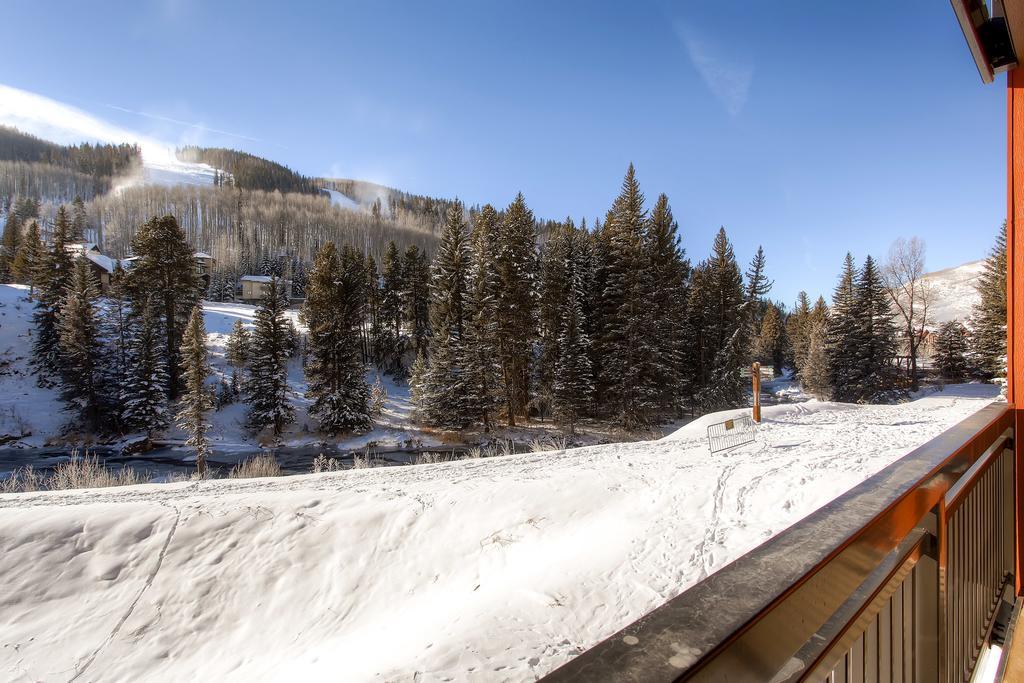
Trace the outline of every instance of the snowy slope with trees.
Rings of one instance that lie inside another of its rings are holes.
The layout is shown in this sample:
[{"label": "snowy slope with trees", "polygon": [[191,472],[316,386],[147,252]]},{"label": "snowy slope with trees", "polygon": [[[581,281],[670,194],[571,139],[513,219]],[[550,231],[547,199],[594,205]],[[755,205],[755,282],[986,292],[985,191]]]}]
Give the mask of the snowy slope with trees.
[{"label": "snowy slope with trees", "polygon": [[84,491],[0,495],[0,573],[7,589],[0,631],[0,677],[11,681],[80,680],[533,680],[751,549],[990,401],[995,387],[967,384],[898,407],[813,403],[768,408],[754,444],[709,457],[704,427],[735,413],[711,414],[659,441],[416,466],[249,481],[222,480]]},{"label": "snowy slope with trees", "polygon": [[970,262],[955,267],[929,273],[924,278],[929,288],[932,299],[929,306],[929,316],[931,324],[936,327],[942,323],[957,320],[965,324],[969,321],[974,307],[980,299],[977,286],[985,265],[984,259]]},{"label": "snowy slope with trees", "polygon": [[[28,297],[28,287],[21,285],[0,285],[0,437],[11,437],[21,446],[40,446],[61,441],[62,429],[71,419],[57,389],[38,387],[30,367],[33,304]],[[383,382],[388,394],[382,414],[375,417],[372,429],[365,433],[339,441],[338,448],[360,448],[371,441],[382,447],[400,447],[412,441],[422,445],[435,445],[440,443],[416,427],[412,421],[407,387],[384,377]],[[213,389],[222,381],[230,382],[233,370],[227,351],[230,334],[237,321],[250,331],[254,324],[257,307],[248,304],[204,302],[205,324],[212,374],[208,381]],[[212,427],[209,435],[213,448],[224,451],[250,450],[258,445],[258,439],[246,425],[246,406],[242,403],[232,403],[209,413]],[[296,421],[282,436],[289,445],[311,443],[324,439],[312,429],[316,425],[308,416],[309,401],[305,398],[306,386],[300,360],[294,359],[288,363],[288,382],[296,414]],[[298,311],[290,310],[285,315],[298,329],[304,329],[298,321]],[[172,440],[184,436],[175,429],[168,433]],[[74,442],[79,438],[72,434],[67,437]]]},{"label": "snowy slope with trees", "polygon": [[177,158],[174,149],[154,144],[141,146],[143,166],[143,173],[141,178],[134,178],[132,184],[147,183],[167,186],[186,185],[207,185],[212,186],[216,177],[223,173],[209,164],[184,161]]}]

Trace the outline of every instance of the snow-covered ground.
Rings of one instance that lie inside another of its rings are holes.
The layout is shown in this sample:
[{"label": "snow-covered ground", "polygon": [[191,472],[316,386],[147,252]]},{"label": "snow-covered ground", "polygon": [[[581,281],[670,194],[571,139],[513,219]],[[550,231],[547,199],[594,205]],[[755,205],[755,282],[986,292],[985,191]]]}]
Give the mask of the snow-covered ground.
[{"label": "snow-covered ground", "polygon": [[[374,428],[367,433],[329,441],[340,451],[362,448],[369,444],[379,448],[391,447],[399,448],[411,445],[440,445],[440,441],[431,437],[413,424],[411,402],[407,385],[395,382],[387,376],[379,375],[388,395],[382,414],[376,418]],[[251,328],[257,308],[253,305],[234,303],[204,302],[204,310],[211,364],[216,376],[230,379],[232,371],[224,356],[226,343],[235,321],[240,319]],[[326,438],[316,432],[317,422],[308,416],[309,401],[305,396],[306,386],[301,361],[296,359],[289,364],[289,380],[292,404],[295,408],[295,420],[282,436],[281,442],[286,445],[296,446],[321,442]],[[237,403],[210,414],[212,426],[209,435],[214,448],[221,451],[251,449],[259,441],[244,424],[247,407],[244,403]],[[297,329],[304,330],[298,318],[298,311],[293,309],[287,312]],[[372,384],[378,375],[368,372],[367,381]]]},{"label": "snow-covered ground", "polygon": [[976,289],[978,280],[984,269],[985,260],[967,262],[959,266],[927,274],[925,278],[931,289],[932,301],[929,308],[929,315],[932,325],[936,327],[941,323],[957,320],[966,324],[970,318],[973,307],[981,299]]},{"label": "snow-covered ground", "polygon": [[19,285],[0,285],[0,435],[9,440],[15,438],[24,446],[43,446],[50,437],[59,434],[66,420],[62,404],[55,390],[39,388],[29,366],[32,340],[31,323],[33,304],[28,299],[28,287]]},{"label": "snow-covered ground", "polygon": [[325,188],[322,188],[324,192],[327,192],[333,205],[346,209],[354,211],[358,211],[362,208],[362,206],[346,195],[338,191]]},{"label": "snow-covered ground", "polygon": [[212,166],[204,163],[185,162],[178,159],[173,148],[147,146],[142,148],[143,168],[143,178],[141,182],[166,186],[185,185],[213,185],[215,174],[228,175],[225,171],[219,171]]},{"label": "snow-covered ground", "polygon": [[897,406],[861,406],[814,402],[768,407],[754,444],[709,456],[704,428],[729,414],[708,415],[661,440],[485,459],[261,480],[223,480],[84,491],[0,495],[0,584],[5,587],[0,624],[0,678],[7,680],[305,680],[533,680],[767,539],[992,400],[995,387],[967,384]]}]

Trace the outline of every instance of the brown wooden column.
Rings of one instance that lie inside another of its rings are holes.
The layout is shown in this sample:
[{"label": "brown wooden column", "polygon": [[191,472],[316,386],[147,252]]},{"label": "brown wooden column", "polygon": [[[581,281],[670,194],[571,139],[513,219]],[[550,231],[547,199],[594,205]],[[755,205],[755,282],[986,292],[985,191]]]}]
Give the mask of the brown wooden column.
[{"label": "brown wooden column", "polygon": [[1019,596],[1024,590],[1024,545],[1021,541],[1024,536],[1024,450],[1020,444],[1024,443],[1024,421],[1021,410],[1024,406],[1024,330],[1020,327],[1024,320],[1024,67],[1007,72],[1007,338],[1007,400],[1015,406],[1015,468],[1016,531],[1017,547],[1015,567],[1016,591]]}]

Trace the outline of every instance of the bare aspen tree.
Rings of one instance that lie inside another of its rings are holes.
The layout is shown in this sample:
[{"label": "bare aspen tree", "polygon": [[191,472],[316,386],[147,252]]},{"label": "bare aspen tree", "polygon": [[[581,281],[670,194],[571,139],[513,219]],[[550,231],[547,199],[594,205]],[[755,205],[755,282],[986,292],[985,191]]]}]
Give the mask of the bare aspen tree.
[{"label": "bare aspen tree", "polygon": [[899,238],[891,245],[887,262],[883,270],[884,281],[893,305],[895,315],[902,325],[908,356],[907,374],[913,391],[918,389],[918,355],[929,321],[929,309],[932,297],[928,281],[924,278],[926,244],[916,236],[909,239]]}]

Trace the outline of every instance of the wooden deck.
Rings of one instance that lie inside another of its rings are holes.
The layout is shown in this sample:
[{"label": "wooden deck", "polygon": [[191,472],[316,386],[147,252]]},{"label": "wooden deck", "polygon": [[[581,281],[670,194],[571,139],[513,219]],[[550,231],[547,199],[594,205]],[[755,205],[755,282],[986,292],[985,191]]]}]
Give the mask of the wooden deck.
[{"label": "wooden deck", "polygon": [[1021,607],[1019,599],[1007,630],[1001,667],[1001,675],[996,679],[1009,683],[1017,681],[1024,681],[1024,630],[1019,622]]}]

